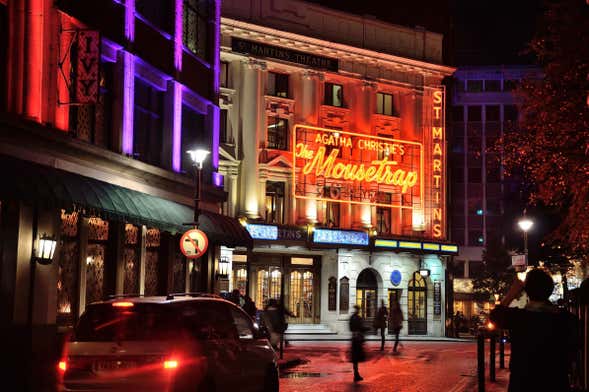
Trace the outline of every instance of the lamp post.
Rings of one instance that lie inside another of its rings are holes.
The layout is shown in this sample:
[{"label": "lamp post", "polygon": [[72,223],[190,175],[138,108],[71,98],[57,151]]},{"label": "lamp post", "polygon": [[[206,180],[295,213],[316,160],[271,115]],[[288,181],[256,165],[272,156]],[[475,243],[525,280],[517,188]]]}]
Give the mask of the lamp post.
[{"label": "lamp post", "polygon": [[210,151],[200,148],[196,149],[187,151],[190,157],[194,164],[196,170],[194,206],[194,226],[198,228],[198,220],[200,213],[199,204],[201,199],[202,177],[202,172],[203,164]]},{"label": "lamp post", "polygon": [[534,223],[531,219],[527,218],[524,213],[524,217],[523,217],[518,221],[518,225],[521,230],[523,231],[524,235],[524,253],[526,257],[526,262],[527,264],[528,252],[528,245],[527,234],[529,230],[530,230]]}]

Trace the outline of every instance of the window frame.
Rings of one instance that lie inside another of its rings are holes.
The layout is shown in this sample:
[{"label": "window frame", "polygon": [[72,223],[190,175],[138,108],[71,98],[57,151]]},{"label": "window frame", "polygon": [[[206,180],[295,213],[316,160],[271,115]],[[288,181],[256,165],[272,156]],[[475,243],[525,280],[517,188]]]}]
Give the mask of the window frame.
[{"label": "window frame", "polygon": [[[284,118],[277,115],[267,115],[266,136],[266,146],[268,149],[272,149],[284,151],[287,151],[289,147],[289,122],[287,118]],[[282,126],[278,126],[282,120],[284,122]],[[278,140],[282,135],[282,143]],[[270,135],[274,135],[271,139]]]},{"label": "window frame", "polygon": [[[377,92],[376,97],[376,113],[380,115],[391,116],[395,116],[396,114],[394,102],[394,95],[390,93],[382,92]],[[387,107],[386,102],[387,104],[386,98],[390,98],[390,107]]]},{"label": "window frame", "polygon": [[[268,74],[267,95],[282,98],[290,98],[289,89],[290,75],[286,73],[277,72],[273,71],[269,71]],[[271,79],[273,79],[273,83],[271,83]],[[284,88],[279,88],[280,85]]]},{"label": "window frame", "polygon": [[[341,84],[329,82],[325,82],[324,89],[324,105],[343,108],[345,106],[343,85]],[[339,99],[339,104],[335,101],[335,97]],[[340,91],[334,92],[338,86]],[[341,96],[337,97],[338,93]]]}]

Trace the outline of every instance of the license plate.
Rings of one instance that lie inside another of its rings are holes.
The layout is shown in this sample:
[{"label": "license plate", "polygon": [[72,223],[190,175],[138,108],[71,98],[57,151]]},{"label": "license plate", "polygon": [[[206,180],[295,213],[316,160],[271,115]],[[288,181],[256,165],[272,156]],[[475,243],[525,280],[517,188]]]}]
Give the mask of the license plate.
[{"label": "license plate", "polygon": [[119,360],[110,360],[108,361],[99,361],[95,362],[93,367],[95,371],[110,371],[128,369],[137,367],[137,363],[133,361]]}]

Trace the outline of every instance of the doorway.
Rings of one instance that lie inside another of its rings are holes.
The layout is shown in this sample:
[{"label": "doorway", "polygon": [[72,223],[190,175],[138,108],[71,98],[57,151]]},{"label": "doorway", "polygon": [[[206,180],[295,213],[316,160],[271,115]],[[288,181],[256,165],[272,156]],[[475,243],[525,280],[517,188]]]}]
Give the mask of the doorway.
[{"label": "doorway", "polygon": [[425,279],[417,271],[413,273],[412,279],[409,281],[408,292],[408,333],[412,335],[427,335],[427,285]]},{"label": "doorway", "polygon": [[310,270],[297,269],[290,272],[289,281],[289,309],[294,315],[294,317],[290,317],[289,322],[296,324],[300,324],[313,323],[314,305],[314,273]]},{"label": "doorway", "polygon": [[356,304],[360,307],[359,315],[365,319],[367,325],[372,325],[377,309],[377,291],[378,289],[377,278],[374,272],[369,269],[364,269],[358,277],[356,285]]},{"label": "doorway", "polygon": [[[400,305],[401,299],[402,289],[388,289],[388,309],[389,315],[391,314],[392,306],[392,305],[396,300]],[[388,323],[388,333],[393,333],[391,323]]]}]

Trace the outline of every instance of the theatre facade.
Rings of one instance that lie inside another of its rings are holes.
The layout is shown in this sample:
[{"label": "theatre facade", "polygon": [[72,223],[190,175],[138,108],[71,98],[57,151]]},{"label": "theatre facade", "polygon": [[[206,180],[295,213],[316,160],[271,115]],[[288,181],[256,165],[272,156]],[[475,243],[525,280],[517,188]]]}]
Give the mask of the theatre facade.
[{"label": "theatre facade", "polygon": [[282,300],[294,316],[289,319],[289,326],[300,331],[322,330],[343,334],[348,332],[348,320],[355,304],[363,316],[370,322],[382,300],[388,306],[398,299],[406,319],[402,334],[444,336],[445,330],[447,281],[446,260],[459,251],[457,245],[447,242],[446,179],[445,91],[442,80],[454,70],[441,64],[442,36],[431,32],[402,27],[339,12],[306,3],[284,1],[279,8],[272,2],[262,2],[260,9],[243,11],[240,1],[225,1],[222,6],[221,33],[221,120],[219,164],[228,198],[223,212],[240,220],[254,240],[253,249],[221,247],[221,258],[232,266],[228,290],[236,289],[250,296],[261,309],[270,297]]}]

